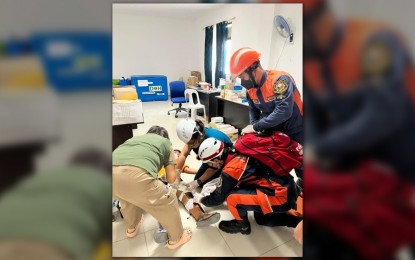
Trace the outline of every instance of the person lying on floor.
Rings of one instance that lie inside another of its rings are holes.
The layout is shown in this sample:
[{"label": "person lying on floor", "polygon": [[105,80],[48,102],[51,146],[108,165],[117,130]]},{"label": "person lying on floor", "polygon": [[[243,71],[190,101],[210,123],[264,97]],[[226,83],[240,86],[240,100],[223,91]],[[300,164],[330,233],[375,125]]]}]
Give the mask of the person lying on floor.
[{"label": "person lying on floor", "polygon": [[198,193],[194,193],[194,201],[209,207],[220,205],[226,200],[228,209],[236,219],[228,221],[220,221],[219,228],[223,231],[229,233],[235,233],[250,234],[251,230],[247,212],[254,211],[255,219],[259,225],[276,226],[286,226],[295,227],[301,220],[303,216],[296,211],[296,200],[298,195],[293,177],[289,174],[285,176],[277,176],[256,160],[245,155],[235,153],[234,151],[223,149],[224,145],[221,141],[214,138],[208,138],[200,145],[199,152],[199,156],[203,162],[208,164],[209,166],[218,168],[223,167],[217,188],[207,196],[203,197],[203,194]]},{"label": "person lying on floor", "polygon": [[121,205],[121,212],[127,226],[127,237],[131,238],[136,236],[143,220],[143,215],[144,211],[149,213],[166,229],[168,240],[165,246],[174,250],[191,239],[192,235],[190,228],[183,228],[177,201],[177,197],[172,194],[174,192],[172,188],[167,189],[164,183],[157,179],[157,174],[164,165],[166,172],[166,179],[169,183],[173,183],[176,179],[176,160],[167,130],[159,126],[152,126],[145,135],[135,136],[129,139],[113,151],[113,198],[119,200]]}]

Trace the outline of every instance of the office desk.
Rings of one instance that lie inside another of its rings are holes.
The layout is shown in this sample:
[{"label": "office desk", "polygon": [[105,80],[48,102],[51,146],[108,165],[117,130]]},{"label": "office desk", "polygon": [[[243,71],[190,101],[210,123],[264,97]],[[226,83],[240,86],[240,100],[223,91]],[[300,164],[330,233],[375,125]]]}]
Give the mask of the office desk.
[{"label": "office desk", "polygon": [[[217,103],[215,97],[220,95],[220,90],[216,91],[209,91],[194,87],[189,87],[189,88],[197,90],[198,92],[201,104],[205,105],[206,111],[206,115],[209,123],[211,118],[217,116]],[[199,115],[200,111],[198,114]]]},{"label": "office desk", "polygon": [[133,129],[137,129],[137,123],[133,124],[114,125],[112,126],[113,142],[112,148],[113,152],[116,148],[127,140],[133,137]]},{"label": "office desk", "polygon": [[2,169],[3,176],[0,182],[0,195],[7,191],[15,185],[27,177],[31,176],[36,169],[36,157],[44,151],[46,146],[49,141],[36,141],[36,142],[18,145],[2,146],[0,149],[0,162]]},{"label": "office desk", "polygon": [[249,125],[249,107],[248,103],[242,103],[239,101],[234,101],[222,98],[217,95],[217,116],[220,116],[224,118],[224,123],[233,125],[235,127],[240,131],[246,126]]},{"label": "office desk", "polygon": [[142,102],[140,100],[134,101],[119,101],[114,100],[113,107],[113,112],[112,130],[113,138],[113,151],[120,145],[133,136],[133,129],[137,129],[137,124],[144,123],[144,118],[142,106]]}]

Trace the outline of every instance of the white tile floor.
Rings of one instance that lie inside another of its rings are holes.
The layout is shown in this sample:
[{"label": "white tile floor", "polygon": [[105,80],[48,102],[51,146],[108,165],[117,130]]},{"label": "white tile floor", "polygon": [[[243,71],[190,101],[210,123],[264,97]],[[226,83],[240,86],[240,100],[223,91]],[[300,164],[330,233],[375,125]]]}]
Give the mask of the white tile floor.
[{"label": "white tile floor", "polygon": [[[153,235],[158,227],[157,221],[150,214],[145,214],[143,224],[135,238],[127,238],[125,233],[126,229],[123,220],[119,216],[116,222],[113,222],[113,257],[139,257],[143,256],[158,257],[197,257],[241,256],[292,257],[302,256],[302,247],[297,241],[293,239],[293,229],[284,227],[266,227],[257,225],[251,211],[249,217],[251,224],[252,231],[250,235],[234,234],[228,234],[219,230],[218,223],[207,227],[197,228],[195,221],[189,214],[181,204],[179,205],[183,226],[187,226],[191,227],[193,234],[192,239],[187,243],[176,250],[169,250],[162,245],[154,242]],[[152,125],[159,125],[164,127],[168,130],[170,138],[174,148],[182,149],[183,144],[178,138],[176,134],[176,125],[179,120],[186,117],[186,113],[180,113],[179,118],[175,118],[173,114],[167,116],[167,111],[177,106],[172,107],[170,101],[159,101],[155,102],[143,102],[144,119],[144,123],[138,125],[138,129],[134,130],[134,135],[144,134]],[[228,220],[233,219],[225,204],[215,208],[206,208],[207,211],[216,211],[221,213],[221,220]],[[192,155],[187,158],[186,164],[193,168],[199,168],[200,162]],[[192,180],[193,175],[183,174],[182,177],[186,182]]]}]

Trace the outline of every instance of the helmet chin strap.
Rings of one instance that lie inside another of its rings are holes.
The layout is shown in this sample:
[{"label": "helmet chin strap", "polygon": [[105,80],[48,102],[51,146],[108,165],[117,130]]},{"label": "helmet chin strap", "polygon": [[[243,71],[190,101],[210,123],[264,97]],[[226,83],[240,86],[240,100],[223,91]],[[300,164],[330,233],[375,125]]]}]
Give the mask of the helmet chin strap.
[{"label": "helmet chin strap", "polygon": [[253,83],[254,88],[258,88],[259,86],[256,82],[253,73],[258,67],[257,65],[255,66],[253,66],[247,69],[246,72],[248,75],[250,79]]},{"label": "helmet chin strap", "polygon": [[259,87],[255,80],[255,77],[253,76],[253,72],[250,72],[249,75],[250,78],[253,83],[254,87],[254,88],[258,88]]}]

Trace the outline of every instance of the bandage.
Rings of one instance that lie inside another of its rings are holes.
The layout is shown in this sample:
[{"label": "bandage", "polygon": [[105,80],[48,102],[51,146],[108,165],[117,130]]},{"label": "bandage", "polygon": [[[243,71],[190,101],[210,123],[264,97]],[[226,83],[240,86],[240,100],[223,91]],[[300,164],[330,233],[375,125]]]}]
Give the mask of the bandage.
[{"label": "bandage", "polygon": [[184,205],[187,210],[190,211],[193,207],[193,199],[189,199],[185,205]]},{"label": "bandage", "polygon": [[200,205],[194,203],[194,199],[192,198],[192,194],[189,192],[181,190],[177,190],[176,193],[176,197],[177,195],[178,199],[183,205],[186,209],[195,219],[197,221],[203,216],[204,212]]},{"label": "bandage", "polygon": [[185,193],[184,191],[181,191],[181,193],[179,197],[178,196],[179,201],[182,201],[183,197]]}]

